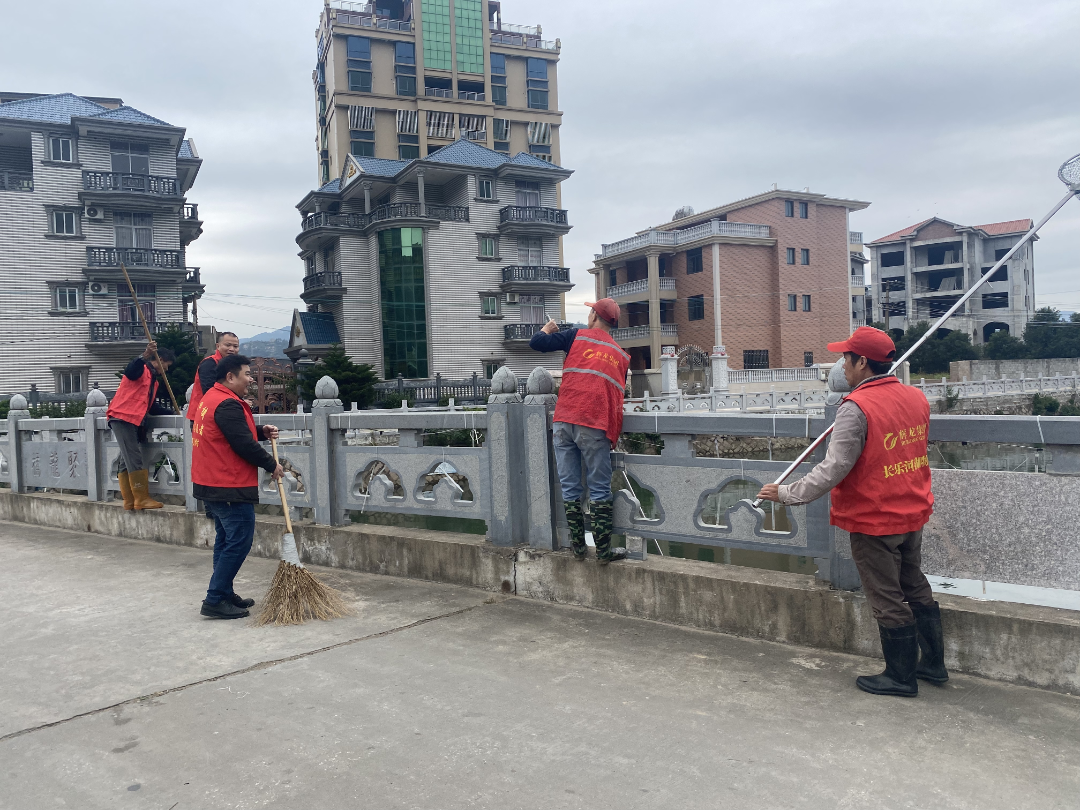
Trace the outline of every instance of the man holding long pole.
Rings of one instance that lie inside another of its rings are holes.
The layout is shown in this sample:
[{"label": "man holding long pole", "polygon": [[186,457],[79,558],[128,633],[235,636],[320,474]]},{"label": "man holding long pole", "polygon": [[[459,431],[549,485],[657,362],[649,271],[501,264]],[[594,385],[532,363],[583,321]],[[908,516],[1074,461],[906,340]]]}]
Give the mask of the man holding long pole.
[{"label": "man holding long pole", "polygon": [[918,696],[918,677],[938,685],[947,681],[940,611],[921,567],[922,529],[932,513],[933,499],[928,458],[929,404],[921,391],[903,385],[890,371],[896,348],[887,333],[870,327],[859,327],[847,341],[828,344],[828,351],[844,354],[844,376],[852,389],[838,409],[826,458],[803,478],[791,485],[766,484],[757,497],[790,505],[804,504],[832,492],[830,523],[849,532],[852,554],[879,630],[886,667],[881,675],[857,677],[856,684],[861,690],[878,695]]}]

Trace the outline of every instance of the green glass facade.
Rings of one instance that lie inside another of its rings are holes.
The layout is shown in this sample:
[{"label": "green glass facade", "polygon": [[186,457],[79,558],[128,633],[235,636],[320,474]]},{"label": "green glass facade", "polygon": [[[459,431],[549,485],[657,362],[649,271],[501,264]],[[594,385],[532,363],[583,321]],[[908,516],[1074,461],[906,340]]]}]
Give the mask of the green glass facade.
[{"label": "green glass facade", "polygon": [[[421,0],[424,68],[446,70],[452,70],[450,0]],[[478,9],[480,0],[475,0]]]},{"label": "green glass facade", "polygon": [[399,374],[406,378],[427,378],[428,374],[425,279],[423,253],[423,230],[418,228],[399,228],[379,232],[379,263],[384,363],[384,377],[391,380]]},{"label": "green glass facade", "polygon": [[459,72],[483,74],[485,66],[483,42],[484,38],[482,6],[481,0],[455,0],[454,7],[455,12],[457,68]]}]

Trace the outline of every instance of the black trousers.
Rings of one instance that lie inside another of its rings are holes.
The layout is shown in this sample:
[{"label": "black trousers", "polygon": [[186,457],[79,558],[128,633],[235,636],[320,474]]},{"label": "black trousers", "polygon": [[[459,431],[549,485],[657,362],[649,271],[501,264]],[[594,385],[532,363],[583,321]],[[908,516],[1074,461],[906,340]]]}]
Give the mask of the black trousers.
[{"label": "black trousers", "polygon": [[860,575],[864,591],[879,625],[890,628],[902,627],[914,623],[914,617],[908,603],[930,606],[934,601],[930,584],[921,570],[922,529],[909,533],[882,536],[854,533],[850,535],[852,555]]}]

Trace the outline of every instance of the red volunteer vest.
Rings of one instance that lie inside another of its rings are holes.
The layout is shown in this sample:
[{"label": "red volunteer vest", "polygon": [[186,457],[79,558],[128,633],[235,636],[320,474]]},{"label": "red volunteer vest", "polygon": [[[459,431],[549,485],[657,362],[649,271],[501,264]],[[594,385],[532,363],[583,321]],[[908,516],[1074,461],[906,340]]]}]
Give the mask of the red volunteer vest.
[{"label": "red volunteer vest", "polygon": [[121,382],[107,409],[107,419],[116,419],[136,425],[141,425],[156,394],[157,388],[157,381],[149,367],[144,367],[143,373],[139,380],[134,381],[125,376],[121,377]]},{"label": "red volunteer vest", "polygon": [[237,455],[220,430],[215,420],[216,410],[221,403],[230,399],[240,402],[244,410],[246,421],[254,437],[258,440],[258,433],[249,404],[227,388],[218,383],[203,396],[197,411],[194,415],[192,429],[192,481],[203,486],[230,488],[253,487],[258,485],[258,468]]},{"label": "red volunteer vest", "polygon": [[[197,368],[196,372],[191,395],[188,405],[188,418],[193,419],[198,410],[199,405],[204,395],[199,375]],[[199,366],[208,359],[214,360],[215,364],[221,361],[222,357],[217,350],[214,354],[199,362]]]},{"label": "red volunteer vest", "polygon": [[617,441],[622,429],[623,411],[626,377],[629,367],[629,356],[606,331],[598,329],[583,329],[578,331],[565,360],[554,420],[604,430],[613,446]]},{"label": "red volunteer vest", "polygon": [[864,383],[844,398],[857,404],[865,416],[867,424],[866,442],[862,454],[849,474],[831,492],[831,523],[847,531],[880,536],[914,531],[926,524],[932,512],[931,476],[928,461],[929,404],[922,392],[903,385],[895,376]]}]

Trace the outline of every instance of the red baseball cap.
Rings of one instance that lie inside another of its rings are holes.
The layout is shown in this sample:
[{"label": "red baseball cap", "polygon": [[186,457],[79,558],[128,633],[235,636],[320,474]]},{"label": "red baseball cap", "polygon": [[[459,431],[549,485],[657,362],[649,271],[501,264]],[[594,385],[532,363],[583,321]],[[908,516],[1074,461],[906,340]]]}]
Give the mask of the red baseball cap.
[{"label": "red baseball cap", "polygon": [[586,302],[585,306],[592,308],[597,314],[601,318],[613,326],[617,326],[620,316],[620,309],[618,304],[611,298],[605,298],[595,302]]},{"label": "red baseball cap", "polygon": [[869,326],[859,326],[847,340],[840,342],[826,344],[829,352],[842,353],[850,352],[878,362],[885,362],[894,358],[896,349],[893,340],[886,332]]}]

